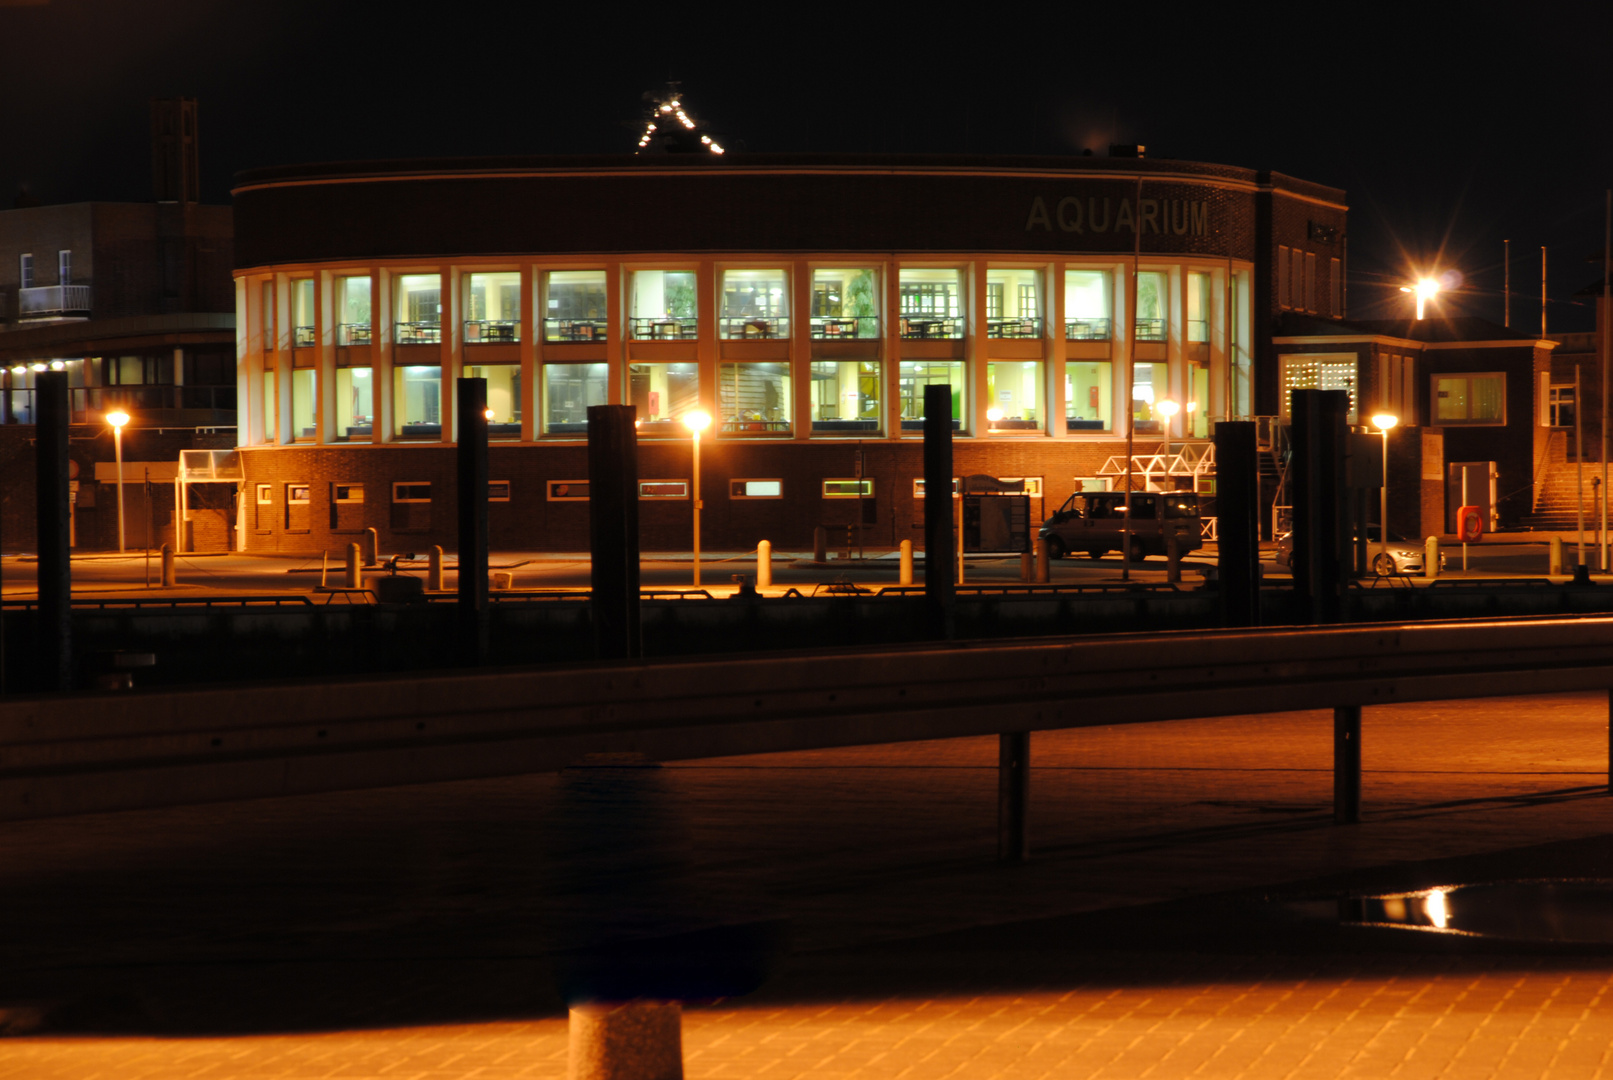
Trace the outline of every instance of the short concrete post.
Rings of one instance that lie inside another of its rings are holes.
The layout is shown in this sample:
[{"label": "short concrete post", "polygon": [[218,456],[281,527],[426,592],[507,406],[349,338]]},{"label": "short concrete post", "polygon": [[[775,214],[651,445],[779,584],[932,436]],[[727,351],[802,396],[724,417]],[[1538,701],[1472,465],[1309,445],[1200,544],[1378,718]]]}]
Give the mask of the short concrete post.
[{"label": "short concrete post", "polygon": [[914,564],[912,539],[905,539],[900,542],[899,551],[899,585],[912,585]]},{"label": "short concrete post", "polygon": [[1029,551],[1021,552],[1020,563],[1021,582],[1028,584],[1032,582],[1034,571],[1034,560],[1033,553]]},{"label": "short concrete post", "polygon": [[428,566],[427,589],[433,591],[444,591],[444,551],[440,545],[433,545],[428,552]]},{"label": "short concrete post", "polygon": [[1045,584],[1050,583],[1050,561],[1049,554],[1045,540],[1039,537],[1034,542],[1034,550],[1036,567],[1035,574],[1035,579],[1037,583]]},{"label": "short concrete post", "polygon": [[365,529],[362,535],[362,558],[364,566],[378,566],[378,535],[375,528],[371,527]]},{"label": "short concrete post", "polygon": [[344,587],[349,588],[361,588],[361,561],[360,544],[351,542],[348,546],[344,580]]},{"label": "short concrete post", "polygon": [[638,1002],[576,1005],[570,1009],[568,1034],[569,1050],[568,1080],[682,1080],[681,1007],[677,1002]]},{"label": "short concrete post", "polygon": [[1553,536],[1550,542],[1549,553],[1549,564],[1548,573],[1552,575],[1559,575],[1563,574],[1564,559],[1563,542],[1561,536]]},{"label": "short concrete post", "polygon": [[771,587],[772,583],[772,549],[770,541],[762,540],[758,542],[757,553],[757,562],[755,580],[757,588]]},{"label": "short concrete post", "polygon": [[1337,825],[1359,823],[1361,819],[1361,727],[1362,709],[1359,705],[1334,708],[1334,820]]},{"label": "short concrete post", "polygon": [[1439,576],[1440,558],[1440,542],[1437,536],[1431,535],[1426,538],[1425,545],[1424,576],[1428,579],[1434,579]]},{"label": "short concrete post", "polygon": [[160,552],[161,564],[161,582],[164,587],[171,587],[176,585],[176,574],[173,548],[166,543],[161,546]]},{"label": "short concrete post", "polygon": [[815,563],[827,563],[827,540],[826,529],[820,525],[814,529],[814,554],[813,558]]}]

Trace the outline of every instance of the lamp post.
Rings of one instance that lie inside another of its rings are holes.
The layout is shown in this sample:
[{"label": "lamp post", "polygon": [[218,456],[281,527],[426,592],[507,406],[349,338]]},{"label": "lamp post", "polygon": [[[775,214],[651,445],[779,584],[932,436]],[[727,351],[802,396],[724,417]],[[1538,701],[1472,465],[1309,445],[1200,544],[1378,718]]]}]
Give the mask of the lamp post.
[{"label": "lamp post", "polygon": [[1439,281],[1433,278],[1425,277],[1419,279],[1411,286],[1401,286],[1400,291],[1406,293],[1414,294],[1416,306],[1415,311],[1415,318],[1420,321],[1425,318],[1425,306],[1427,301],[1432,298],[1439,292],[1441,287]]},{"label": "lamp post", "polygon": [[1380,413],[1372,417],[1372,424],[1379,428],[1383,438],[1383,459],[1380,514],[1380,548],[1379,567],[1388,562],[1387,547],[1387,508],[1388,504],[1387,495],[1389,446],[1388,439],[1390,430],[1397,425],[1398,419],[1394,414]]},{"label": "lamp post", "polygon": [[1171,437],[1173,419],[1180,410],[1179,404],[1172,399],[1162,399],[1156,403],[1155,408],[1164,418],[1164,433],[1167,440]]},{"label": "lamp post", "polygon": [[123,491],[123,464],[121,444],[121,430],[130,420],[129,415],[121,410],[115,410],[104,417],[113,430],[115,449],[118,529],[118,552],[125,552],[125,521]]},{"label": "lamp post", "polygon": [[683,421],[692,434],[692,508],[693,538],[692,581],[694,587],[700,587],[701,559],[700,519],[702,504],[700,489],[700,454],[701,432],[711,424],[710,414],[698,410],[684,414]]},{"label": "lamp post", "polygon": [[988,429],[988,434],[994,434],[996,429],[995,425],[1004,418],[1004,413],[1002,409],[995,407],[987,409]]}]

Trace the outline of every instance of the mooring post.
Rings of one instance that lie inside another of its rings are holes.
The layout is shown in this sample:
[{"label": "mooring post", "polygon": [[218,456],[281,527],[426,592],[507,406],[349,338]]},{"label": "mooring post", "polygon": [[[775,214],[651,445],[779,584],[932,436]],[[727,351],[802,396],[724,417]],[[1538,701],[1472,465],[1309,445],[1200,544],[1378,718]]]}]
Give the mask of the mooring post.
[{"label": "mooring post", "polygon": [[36,377],[36,495],[39,679],[42,690],[68,691],[72,682],[69,457],[69,426],[71,421],[67,372],[40,372]]},{"label": "mooring post", "polygon": [[1218,558],[1217,575],[1221,593],[1224,625],[1231,627],[1259,626],[1260,575],[1259,548],[1259,478],[1256,422],[1250,421],[1219,421],[1214,432],[1217,480],[1216,502]]},{"label": "mooring post", "polygon": [[457,579],[460,638],[463,662],[474,667],[486,663],[489,643],[488,610],[488,457],[487,380],[480,378],[458,378],[457,383],[458,404],[457,417],[458,572]]},{"label": "mooring post", "polygon": [[1348,526],[1345,465],[1349,396],[1344,390],[1292,390],[1294,458],[1290,471],[1294,520],[1294,557],[1298,563],[1295,583],[1309,622],[1320,625],[1342,622]]},{"label": "mooring post", "polygon": [[757,588],[772,587],[772,546],[769,540],[759,540],[757,550],[757,559],[755,583]]},{"label": "mooring post", "polygon": [[588,461],[591,567],[591,611],[597,656],[601,659],[635,659],[642,656],[640,612],[640,566],[636,416],[632,405],[597,405],[588,407]]},{"label": "mooring post", "polygon": [[924,387],[923,463],[925,486],[925,593],[931,621],[938,637],[951,640],[955,635],[955,585],[953,575],[954,548],[952,494],[953,478],[952,428],[952,388],[945,384],[932,384]]},{"label": "mooring post", "polygon": [[1028,857],[1027,812],[1028,805],[1029,731],[999,734],[998,861],[1003,862],[1024,862]]},{"label": "mooring post", "polygon": [[1361,750],[1360,746],[1362,709],[1359,705],[1334,708],[1334,819],[1336,824],[1360,823],[1361,801]]}]

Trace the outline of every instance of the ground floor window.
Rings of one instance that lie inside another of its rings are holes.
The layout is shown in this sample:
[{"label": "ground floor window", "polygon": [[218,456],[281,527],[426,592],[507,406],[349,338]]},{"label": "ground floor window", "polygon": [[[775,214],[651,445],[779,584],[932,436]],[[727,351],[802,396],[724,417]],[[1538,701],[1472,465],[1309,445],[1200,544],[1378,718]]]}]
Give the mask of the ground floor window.
[{"label": "ground floor window", "polygon": [[961,430],[964,404],[964,363],[960,361],[903,361],[900,365],[900,401],[902,430],[923,430],[924,412],[924,387],[934,384],[945,384],[951,386],[952,414],[952,426],[954,430]]},{"label": "ground floor window", "polygon": [[1133,366],[1132,395],[1132,420],[1134,432],[1140,434],[1159,434],[1164,432],[1163,417],[1158,411],[1158,403],[1166,397],[1168,375],[1164,364],[1138,363]]},{"label": "ground floor window", "polygon": [[1504,373],[1482,373],[1474,374],[1432,375],[1433,421],[1435,425],[1448,424],[1501,425],[1505,423],[1506,377]]},{"label": "ground floor window", "polygon": [[266,442],[276,442],[278,438],[278,397],[277,375],[276,370],[270,369],[263,372],[263,390],[262,413],[264,437]]},{"label": "ground floor window", "polygon": [[822,485],[822,494],[824,498],[857,498],[874,497],[874,478],[864,478],[862,479],[825,479]]},{"label": "ground floor window", "polygon": [[791,379],[788,362],[723,363],[719,367],[719,408],[724,432],[749,434],[772,433],[789,433],[791,429]]},{"label": "ground floor window", "polygon": [[1206,438],[1210,436],[1209,414],[1210,396],[1210,367],[1208,362],[1188,361],[1186,399],[1182,404],[1184,436],[1195,438]]},{"label": "ground floor window", "polygon": [[1112,427],[1112,405],[1113,401],[1112,364],[1106,360],[1081,360],[1067,362],[1065,383],[1066,427],[1068,431],[1109,431]]},{"label": "ground floor window", "polygon": [[646,480],[639,483],[639,495],[641,499],[688,499],[690,486],[687,480]]},{"label": "ground floor window", "polygon": [[994,431],[1036,431],[1043,426],[1043,364],[1039,361],[994,361],[987,364],[987,382],[988,408],[1001,414],[990,423]]},{"label": "ground floor window", "polygon": [[699,407],[699,388],[698,365],[694,363],[663,363],[659,364],[633,364],[629,366],[629,399],[641,424],[641,430],[650,425],[665,425],[669,431],[672,422]]},{"label": "ground floor window", "polygon": [[404,438],[438,438],[441,434],[441,391],[442,375],[440,366],[403,366],[394,370],[394,435]]},{"label": "ground floor window", "polygon": [[1292,390],[1302,389],[1345,390],[1349,396],[1348,423],[1358,423],[1357,372],[1357,360],[1354,354],[1307,354],[1281,356],[1282,383],[1281,402],[1282,414],[1285,419],[1291,418]]},{"label": "ground floor window", "polygon": [[521,403],[522,390],[521,371],[518,364],[499,364],[493,365],[467,366],[464,370],[465,377],[487,379],[487,408],[491,414],[489,418],[489,438],[519,438],[521,433],[522,410]]},{"label": "ground floor window", "polygon": [[317,398],[317,385],[316,372],[312,369],[295,369],[291,375],[293,439],[298,440],[312,440],[316,434]]},{"label": "ground floor window", "polygon": [[335,373],[336,389],[336,421],[335,440],[340,441],[369,438],[373,432],[374,398],[373,369],[369,367],[338,368]]},{"label": "ground floor window", "polygon": [[543,367],[543,432],[552,435],[579,435],[587,432],[587,410],[590,406],[607,404],[608,390],[608,366],[605,362],[584,364],[548,364]]},{"label": "ground floor window", "polygon": [[882,397],[882,364],[876,360],[848,361],[814,361],[811,366],[811,414],[812,432],[819,434],[876,433],[880,430],[880,404]]},{"label": "ground floor window", "polygon": [[729,494],[731,499],[782,499],[782,480],[774,479],[734,479],[729,481]]}]

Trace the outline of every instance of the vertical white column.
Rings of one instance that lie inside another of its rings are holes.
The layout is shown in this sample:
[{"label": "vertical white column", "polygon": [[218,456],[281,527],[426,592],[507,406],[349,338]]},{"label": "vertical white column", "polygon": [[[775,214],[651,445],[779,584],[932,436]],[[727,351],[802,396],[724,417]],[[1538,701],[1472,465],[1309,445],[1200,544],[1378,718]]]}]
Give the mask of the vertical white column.
[{"label": "vertical white column", "polygon": [[794,394],[791,417],[793,438],[803,440],[810,437],[811,426],[812,378],[811,300],[812,294],[812,270],[807,260],[796,260],[790,265],[791,321],[791,369]]},{"label": "vertical white column", "polygon": [[1211,273],[1208,309],[1205,313],[1209,328],[1208,337],[1210,354],[1209,399],[1207,409],[1212,425],[1216,418],[1231,418],[1228,390],[1231,378],[1228,360],[1229,327],[1227,323],[1227,271],[1216,267]]},{"label": "vertical white column", "polygon": [[987,264],[985,260],[975,260],[962,270],[967,315],[965,345],[965,380],[968,388],[965,409],[970,434],[983,438],[989,429],[986,411],[996,405],[988,391],[987,367],[990,357],[990,341],[987,330]]},{"label": "vertical white column", "polygon": [[457,378],[462,368],[463,356],[460,274],[456,267],[444,265],[439,268],[441,307],[441,439],[445,444],[457,441]]},{"label": "vertical white column", "polygon": [[278,272],[274,277],[275,322],[274,329],[276,378],[275,383],[276,406],[274,442],[288,446],[294,439],[292,416],[293,346],[295,333],[290,300],[290,279],[288,274]]},{"label": "vertical white column", "polygon": [[719,358],[718,330],[720,303],[718,272],[714,262],[703,259],[698,266],[696,274],[698,329],[697,348],[700,407],[713,418],[711,430],[714,437],[720,436],[724,419],[719,406],[718,369]]},{"label": "vertical white column", "polygon": [[1068,408],[1066,388],[1067,343],[1065,333],[1064,291],[1063,284],[1064,264],[1051,262],[1043,271],[1047,292],[1043,307],[1047,323],[1044,350],[1046,358],[1047,386],[1045,397],[1047,412],[1047,431],[1051,437],[1061,438],[1067,434],[1066,419]]},{"label": "vertical white column", "polygon": [[519,294],[521,298],[519,363],[522,388],[520,405],[522,414],[521,439],[524,443],[534,441],[540,431],[537,410],[540,401],[539,376],[539,354],[543,325],[539,306],[542,301],[537,288],[537,276],[531,263],[520,267],[521,279]]},{"label": "vertical white column", "polygon": [[606,277],[607,301],[607,322],[608,404],[631,404],[628,392],[628,370],[629,352],[626,337],[627,272],[620,262],[607,264]]},{"label": "vertical white column", "polygon": [[394,388],[395,276],[389,268],[376,267],[372,281],[372,390],[374,417],[372,428],[372,442],[379,443],[392,441],[395,422]]},{"label": "vertical white column", "polygon": [[[252,280],[238,276],[235,280],[237,416],[237,442],[240,447],[261,441],[261,409],[253,406],[261,404],[262,361],[261,352],[254,354],[252,328],[257,325],[252,294]],[[85,360],[85,385],[95,385],[88,370],[92,362]],[[258,388],[253,388],[255,374]]]},{"label": "vertical white column", "polygon": [[[877,265],[882,286],[883,300],[881,315],[882,341],[881,357],[884,368],[885,394],[886,404],[884,413],[890,438],[900,438],[902,419],[900,370],[902,355],[902,345],[899,326],[900,315],[899,264],[892,258]],[[922,392],[918,399],[922,403]]]},{"label": "vertical white column", "polygon": [[321,271],[316,279],[315,340],[317,344],[315,438],[317,443],[324,444],[334,441],[337,431],[335,412],[336,401],[335,384],[335,318],[333,298],[334,276],[328,271]]},{"label": "vertical white column", "polygon": [[1167,394],[1179,407],[1177,415],[1163,425],[1166,441],[1186,435],[1189,419],[1186,413],[1186,405],[1190,396],[1186,352],[1186,329],[1185,272],[1179,263],[1169,269],[1167,276],[1167,294],[1165,308],[1167,368]]},{"label": "vertical white column", "polygon": [[1133,287],[1130,260],[1113,264],[1110,268],[1112,291],[1112,331],[1110,345],[1112,381],[1113,417],[1112,434],[1119,439],[1125,437],[1132,423],[1131,379],[1127,369],[1131,356],[1130,340],[1136,329],[1132,317],[1131,294]]}]

